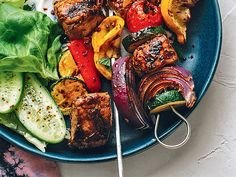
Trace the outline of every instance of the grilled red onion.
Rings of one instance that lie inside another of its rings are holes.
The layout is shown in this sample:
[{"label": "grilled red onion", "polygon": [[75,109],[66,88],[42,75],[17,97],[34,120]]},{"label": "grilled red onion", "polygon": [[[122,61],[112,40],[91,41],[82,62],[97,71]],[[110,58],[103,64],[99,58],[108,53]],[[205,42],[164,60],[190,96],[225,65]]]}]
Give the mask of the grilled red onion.
[{"label": "grilled red onion", "polygon": [[137,129],[144,129],[149,128],[152,124],[152,123],[144,109],[139,99],[137,94],[136,94],[134,86],[136,85],[135,82],[135,78],[129,63],[129,57],[125,57],[117,60],[114,64],[112,69],[113,75],[112,84],[114,101],[115,101],[117,108],[119,112],[124,118],[128,124]]},{"label": "grilled red onion", "polygon": [[179,66],[171,66],[169,67],[165,67],[162,69],[154,73],[152,73],[143,77],[139,85],[139,95],[143,105],[157,94],[167,89],[173,89],[177,90],[182,94],[186,101],[186,106],[191,108],[194,104],[196,100],[196,98],[194,90],[194,85],[192,77],[190,73],[190,72]]}]

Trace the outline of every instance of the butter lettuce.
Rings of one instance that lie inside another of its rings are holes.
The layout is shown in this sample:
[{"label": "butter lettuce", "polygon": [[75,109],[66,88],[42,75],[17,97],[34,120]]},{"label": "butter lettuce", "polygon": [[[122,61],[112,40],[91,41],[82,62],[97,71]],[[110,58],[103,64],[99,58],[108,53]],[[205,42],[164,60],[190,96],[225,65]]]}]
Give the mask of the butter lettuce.
[{"label": "butter lettuce", "polygon": [[22,8],[25,2],[25,0],[0,0],[0,3],[7,3],[12,5],[16,7]]},{"label": "butter lettuce", "polygon": [[40,74],[43,78],[54,79],[58,79],[58,75],[57,68],[58,61],[61,50],[61,44],[59,39],[61,31],[57,23],[53,21],[46,15],[40,12],[34,11],[25,11],[11,5],[7,3],[2,3],[4,4],[0,4],[0,71],[28,72],[36,73]]},{"label": "butter lettuce", "polygon": [[33,144],[39,149],[44,152],[45,152],[46,143],[36,138],[32,135],[30,133],[21,123],[15,115],[14,113],[9,113],[11,114],[0,114],[0,124],[1,124],[11,129],[16,132],[25,137],[26,140],[32,144]]}]

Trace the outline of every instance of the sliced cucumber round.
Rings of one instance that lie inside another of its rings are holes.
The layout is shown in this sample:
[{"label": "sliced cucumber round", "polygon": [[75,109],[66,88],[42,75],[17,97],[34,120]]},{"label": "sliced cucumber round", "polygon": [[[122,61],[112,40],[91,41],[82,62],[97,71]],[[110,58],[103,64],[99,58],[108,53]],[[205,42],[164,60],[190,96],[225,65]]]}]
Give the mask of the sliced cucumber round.
[{"label": "sliced cucumber round", "polygon": [[181,93],[176,90],[169,90],[171,91],[166,91],[160,94],[158,94],[146,103],[147,108],[149,109],[151,114],[153,114],[166,110],[170,108],[170,106],[175,106],[173,107],[181,106],[186,104],[185,100],[181,94]]},{"label": "sliced cucumber round", "polygon": [[24,85],[23,73],[7,72],[0,72],[0,113],[7,113],[11,112],[15,109],[21,98],[22,93]]},{"label": "sliced cucumber round", "polygon": [[57,106],[55,102],[48,91],[38,80],[33,74],[26,74],[25,79],[25,86],[24,90],[23,97],[16,110],[16,114],[21,122],[33,135],[42,140],[48,143],[52,143],[53,144],[61,142],[64,138],[66,133],[66,127],[63,115]]}]

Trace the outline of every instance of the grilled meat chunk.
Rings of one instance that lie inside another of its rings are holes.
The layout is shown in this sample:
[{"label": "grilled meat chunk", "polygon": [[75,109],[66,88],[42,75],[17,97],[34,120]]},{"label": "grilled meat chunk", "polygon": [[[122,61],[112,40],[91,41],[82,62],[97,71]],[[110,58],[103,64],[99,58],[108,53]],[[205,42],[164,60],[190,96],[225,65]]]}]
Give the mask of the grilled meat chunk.
[{"label": "grilled meat chunk", "polygon": [[183,5],[183,6],[190,7],[194,7],[195,5],[199,0],[185,0],[181,2]]},{"label": "grilled meat chunk", "polygon": [[54,9],[55,13],[65,32],[71,39],[75,39],[83,37],[89,35],[101,22],[105,17],[101,9],[102,9],[102,5],[101,3],[97,4],[97,0],[56,0],[54,4]]},{"label": "grilled meat chunk", "polygon": [[153,4],[157,5],[158,7],[161,2],[161,0],[147,0]]},{"label": "grilled meat chunk", "polygon": [[132,3],[136,1],[134,0],[109,0],[108,3],[109,7],[113,9],[116,13],[118,15],[125,19],[126,17],[127,12],[132,4]]},{"label": "grilled meat chunk", "polygon": [[77,99],[74,103],[71,114],[71,134],[70,145],[79,148],[79,149],[92,148],[104,145],[107,141],[109,136],[112,125],[111,110],[110,101],[110,97],[107,92],[105,93],[96,93],[88,94]]},{"label": "grilled meat chunk", "polygon": [[164,34],[160,34],[154,38],[153,39],[138,47],[134,52],[134,54],[132,58],[132,65],[134,69],[139,76],[141,76],[144,74],[153,72],[161,68],[166,65],[175,63],[178,59],[177,53],[176,53],[169,40]]}]

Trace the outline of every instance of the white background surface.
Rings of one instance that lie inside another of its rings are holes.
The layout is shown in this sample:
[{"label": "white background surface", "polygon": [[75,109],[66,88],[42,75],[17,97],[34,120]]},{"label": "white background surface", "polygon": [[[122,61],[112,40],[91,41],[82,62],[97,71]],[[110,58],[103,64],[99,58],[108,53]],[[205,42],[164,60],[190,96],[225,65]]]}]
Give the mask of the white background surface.
[{"label": "white background surface", "polygon": [[[125,177],[214,177],[236,177],[236,0],[219,0],[223,23],[223,43],[221,56],[218,68],[212,84],[203,99],[199,105],[189,118],[192,128],[192,136],[189,142],[182,148],[178,150],[168,150],[164,149],[158,145],[140,154],[124,159]],[[111,162],[94,164],[60,164],[62,177],[116,177],[116,161]],[[179,129],[175,135],[167,139],[171,142],[176,141],[176,137],[180,137],[183,130]]]}]

